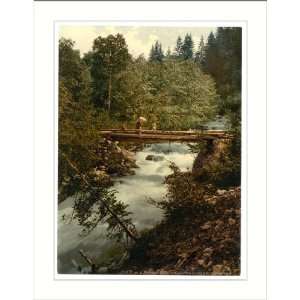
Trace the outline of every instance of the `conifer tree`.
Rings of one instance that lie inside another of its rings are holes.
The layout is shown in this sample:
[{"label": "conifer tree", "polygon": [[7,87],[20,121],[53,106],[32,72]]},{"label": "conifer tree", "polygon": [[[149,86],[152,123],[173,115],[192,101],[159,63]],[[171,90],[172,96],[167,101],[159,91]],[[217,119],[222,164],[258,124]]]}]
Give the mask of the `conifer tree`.
[{"label": "conifer tree", "polygon": [[202,66],[204,62],[205,58],[205,48],[204,39],[202,35],[199,43],[197,52],[195,54],[195,60],[196,64],[199,64],[197,65]]},{"label": "conifer tree", "polygon": [[223,99],[235,92],[240,92],[241,88],[241,41],[242,37],[241,32],[241,28],[235,27],[218,27],[216,34],[211,32],[208,38],[207,44],[205,47],[205,56],[202,63],[204,71],[212,75],[216,82],[216,86],[219,93]]},{"label": "conifer tree", "polygon": [[176,43],[176,46],[174,50],[175,54],[174,52],[174,56],[178,58],[182,58],[182,47],[183,45],[181,36],[178,36]]},{"label": "conifer tree", "polygon": [[151,62],[162,62],[164,58],[164,56],[161,43],[160,44],[157,40],[154,45],[153,44],[150,51],[149,60]]},{"label": "conifer tree", "polygon": [[160,43],[158,43],[158,61],[161,62],[163,61],[164,57],[163,51],[162,48],[162,44]]},{"label": "conifer tree", "polygon": [[194,46],[194,42],[193,42],[191,34],[186,34],[184,40],[182,47],[182,55],[183,59],[187,60],[188,59],[192,59],[193,57],[194,49],[193,51]]},{"label": "conifer tree", "polygon": [[169,46],[166,53],[166,58],[170,59],[172,56],[171,51]]},{"label": "conifer tree", "polygon": [[155,54],[154,45],[152,45],[151,48],[149,56],[149,61],[154,61],[155,59]]},{"label": "conifer tree", "polygon": [[218,74],[218,61],[217,63],[218,57],[218,53],[217,42],[215,36],[213,32],[211,32],[208,37],[207,43],[205,47],[205,57],[203,61],[203,70],[207,73],[211,74],[214,78],[216,80],[217,80]]}]

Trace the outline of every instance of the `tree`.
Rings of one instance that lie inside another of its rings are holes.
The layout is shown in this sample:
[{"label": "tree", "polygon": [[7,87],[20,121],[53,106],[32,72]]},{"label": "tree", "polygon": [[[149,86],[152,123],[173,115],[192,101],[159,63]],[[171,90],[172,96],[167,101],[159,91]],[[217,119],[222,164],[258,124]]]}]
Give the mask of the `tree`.
[{"label": "tree", "polygon": [[201,68],[203,64],[205,59],[205,48],[204,39],[202,35],[199,43],[197,52],[195,54],[195,63],[200,66]]},{"label": "tree", "polygon": [[194,128],[213,117],[215,112],[217,100],[217,96],[214,82],[210,76],[205,74],[197,67],[193,61],[189,60],[167,60],[162,64],[149,64],[146,71],[146,79],[148,83],[148,89],[153,97],[148,100],[153,99],[152,111],[156,116],[160,128],[165,129],[183,129]]},{"label": "tree", "polygon": [[181,36],[178,36],[176,43],[176,46],[174,50],[175,54],[174,52],[174,56],[178,58],[182,58],[183,53],[182,51],[182,47],[183,45]]},{"label": "tree", "polygon": [[217,75],[217,71],[218,65],[217,61],[218,57],[217,46],[217,42],[215,36],[213,32],[211,32],[208,37],[207,43],[205,47],[205,58],[203,62],[203,67],[204,71],[210,74],[216,79]]},{"label": "tree", "polygon": [[151,48],[149,56],[149,61],[154,61],[155,59],[155,49],[153,44],[151,47]]},{"label": "tree", "polygon": [[93,53],[92,51],[88,51],[88,52],[83,54],[82,62],[88,67],[90,68],[93,64]]},{"label": "tree", "polygon": [[71,96],[74,101],[88,101],[91,93],[91,81],[90,74],[86,65],[81,61],[79,50],[73,50],[75,42],[69,39],[61,38],[59,41],[59,83],[63,83],[65,89],[67,89]]},{"label": "tree", "polygon": [[241,44],[242,32],[240,27],[219,27],[215,35],[211,32],[208,38],[207,44],[205,48],[205,56],[203,66],[204,71],[212,75],[215,79],[218,92],[224,100],[230,95],[236,92],[241,92]]},{"label": "tree", "polygon": [[168,47],[167,51],[165,57],[166,55],[167,60],[168,59],[172,58],[172,55],[170,47]]},{"label": "tree", "polygon": [[[159,109],[159,105],[157,105],[155,97],[151,93],[151,87],[147,77],[148,73],[148,63],[143,57],[139,57],[128,66],[126,70],[121,73],[116,87],[115,102],[119,110],[115,113],[115,117],[122,121],[129,121],[136,120],[140,115],[145,116],[151,125],[152,116],[157,113]],[[160,64],[152,61],[152,65],[159,69]]]},{"label": "tree", "polygon": [[92,61],[91,72],[93,80],[94,88],[94,100],[96,104],[104,106],[110,113],[112,94],[113,82],[116,77],[116,75],[126,68],[131,58],[129,54],[128,49],[126,42],[124,38],[121,34],[110,35],[105,38],[100,36],[94,40],[93,49],[93,57]]},{"label": "tree", "polygon": [[164,58],[164,55],[162,49],[162,45],[157,40],[154,45],[152,45],[149,57],[149,61],[154,62],[162,62]]},{"label": "tree", "polygon": [[186,59],[191,59],[193,58],[193,54],[194,42],[193,42],[191,34],[186,34],[184,40],[183,44],[181,48],[182,50],[182,55],[183,59],[188,60]]}]

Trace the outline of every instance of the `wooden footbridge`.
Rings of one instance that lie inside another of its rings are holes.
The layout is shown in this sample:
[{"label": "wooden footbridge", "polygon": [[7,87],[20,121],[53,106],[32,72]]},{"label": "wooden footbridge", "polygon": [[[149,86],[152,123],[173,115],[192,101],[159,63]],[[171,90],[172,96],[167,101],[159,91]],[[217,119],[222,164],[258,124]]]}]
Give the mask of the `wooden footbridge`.
[{"label": "wooden footbridge", "polygon": [[210,141],[218,139],[230,139],[231,135],[227,131],[221,130],[212,130],[178,131],[147,130],[129,129],[104,129],[100,131],[100,135],[105,138],[111,140],[137,142],[156,143],[160,143],[168,141],[181,142],[196,142],[202,140],[210,140]]}]

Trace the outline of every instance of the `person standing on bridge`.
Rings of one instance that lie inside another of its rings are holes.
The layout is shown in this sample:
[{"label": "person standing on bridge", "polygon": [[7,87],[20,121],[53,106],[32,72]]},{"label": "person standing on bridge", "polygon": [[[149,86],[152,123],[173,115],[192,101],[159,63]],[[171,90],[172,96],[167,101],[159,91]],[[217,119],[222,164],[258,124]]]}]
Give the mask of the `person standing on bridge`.
[{"label": "person standing on bridge", "polygon": [[139,134],[141,134],[142,128],[142,124],[147,121],[146,118],[145,118],[141,116],[140,115],[136,122],[136,129],[139,130]]}]

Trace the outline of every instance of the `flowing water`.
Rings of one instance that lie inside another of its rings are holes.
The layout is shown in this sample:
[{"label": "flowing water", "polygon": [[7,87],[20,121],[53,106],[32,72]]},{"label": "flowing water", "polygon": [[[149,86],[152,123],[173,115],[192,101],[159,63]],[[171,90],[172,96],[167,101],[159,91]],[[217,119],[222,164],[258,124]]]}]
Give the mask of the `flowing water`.
[{"label": "flowing water", "polygon": [[[189,150],[188,145],[179,143],[164,143],[158,144],[146,145],[142,150],[136,153],[136,162],[139,168],[135,169],[135,175],[126,176],[115,179],[115,183],[112,188],[117,191],[116,198],[129,205],[128,210],[132,213],[131,217],[138,231],[151,228],[161,221],[164,213],[158,208],[149,203],[149,198],[156,200],[162,199],[166,193],[166,187],[163,182],[165,177],[173,172],[169,169],[170,162],[174,162],[181,170],[191,169],[195,156]],[[60,204],[58,208],[58,272],[64,274],[72,274],[79,273],[77,266],[87,267],[87,264],[79,253],[80,249],[84,250],[99,265],[104,264],[121,256],[124,250],[122,246],[111,240],[106,237],[106,225],[98,225],[95,230],[87,236],[80,236],[82,228],[75,221],[69,222],[72,211],[73,199],[69,198]],[[156,160],[146,160],[147,155],[154,155]],[[83,268],[82,272],[87,272],[89,268]]]}]

